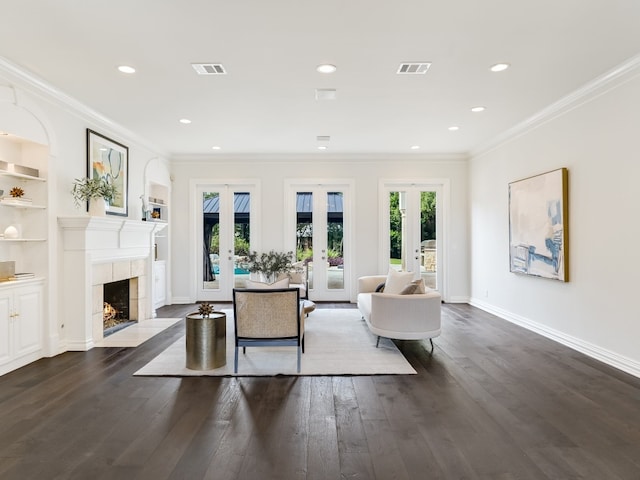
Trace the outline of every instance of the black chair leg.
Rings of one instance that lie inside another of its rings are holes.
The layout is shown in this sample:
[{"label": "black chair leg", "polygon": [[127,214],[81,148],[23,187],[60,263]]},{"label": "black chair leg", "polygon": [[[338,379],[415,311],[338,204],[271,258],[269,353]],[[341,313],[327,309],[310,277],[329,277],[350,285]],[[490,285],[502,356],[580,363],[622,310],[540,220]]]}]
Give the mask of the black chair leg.
[{"label": "black chair leg", "polygon": [[429,338],[431,346],[431,352],[429,353],[433,353],[434,349],[434,345],[432,339],[433,338]]},{"label": "black chair leg", "polygon": [[376,348],[378,348],[380,339],[380,336],[377,336]]}]

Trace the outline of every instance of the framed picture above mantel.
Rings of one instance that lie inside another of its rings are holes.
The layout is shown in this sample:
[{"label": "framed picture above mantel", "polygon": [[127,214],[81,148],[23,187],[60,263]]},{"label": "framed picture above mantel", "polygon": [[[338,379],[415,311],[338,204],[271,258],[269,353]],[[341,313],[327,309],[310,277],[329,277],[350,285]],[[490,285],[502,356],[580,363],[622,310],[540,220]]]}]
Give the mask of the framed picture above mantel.
[{"label": "framed picture above mantel", "polygon": [[87,129],[87,177],[92,178],[104,178],[115,185],[117,192],[115,197],[110,201],[106,213],[112,215],[128,216],[128,147],[90,129]]},{"label": "framed picture above mantel", "polygon": [[565,167],[509,183],[509,232],[510,272],[553,279],[568,282],[568,171]]}]

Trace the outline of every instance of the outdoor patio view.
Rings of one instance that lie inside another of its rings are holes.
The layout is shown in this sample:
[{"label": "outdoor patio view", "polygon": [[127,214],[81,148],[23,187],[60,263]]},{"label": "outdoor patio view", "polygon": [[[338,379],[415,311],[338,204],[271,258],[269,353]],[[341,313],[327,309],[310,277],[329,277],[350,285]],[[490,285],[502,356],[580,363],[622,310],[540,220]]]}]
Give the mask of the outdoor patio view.
[{"label": "outdoor patio view", "polygon": [[[314,263],[322,262],[326,272],[326,289],[344,289],[344,231],[343,192],[327,192],[325,218],[314,218],[314,192],[297,192],[296,197],[296,261],[304,263],[307,267],[309,289],[314,289]],[[391,266],[399,270],[419,270],[426,285],[432,288],[436,287],[436,193],[432,191],[420,191],[419,224],[417,231],[419,247],[412,250],[411,219],[407,215],[405,192],[395,191],[389,193],[389,261]],[[203,280],[206,289],[219,289],[220,276],[230,272],[221,271],[220,260],[220,192],[204,192],[203,197]],[[233,196],[233,251],[234,285],[239,288],[246,286],[244,280],[249,277],[244,260],[251,250],[250,239],[250,193],[237,191]],[[320,254],[314,258],[314,235],[325,235],[319,239],[323,245]],[[320,225],[324,231],[317,231]]]},{"label": "outdoor patio view", "polygon": [[427,286],[436,289],[437,260],[436,253],[436,213],[437,197],[435,191],[419,191],[419,216],[414,218],[409,212],[415,211],[407,202],[407,193],[403,191],[391,191],[389,195],[389,258],[390,266],[398,270],[404,270],[419,271]]}]

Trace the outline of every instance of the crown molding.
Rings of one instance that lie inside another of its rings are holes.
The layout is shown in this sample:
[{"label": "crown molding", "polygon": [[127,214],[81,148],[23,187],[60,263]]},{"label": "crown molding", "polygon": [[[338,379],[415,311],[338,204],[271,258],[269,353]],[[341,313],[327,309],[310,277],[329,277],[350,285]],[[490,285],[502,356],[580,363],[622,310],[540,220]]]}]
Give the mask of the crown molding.
[{"label": "crown molding", "polygon": [[296,154],[287,153],[287,154],[215,154],[172,155],[170,159],[171,164],[182,165],[189,163],[196,164],[208,163],[215,164],[234,163],[240,161],[244,162],[293,164],[310,163],[381,163],[399,161],[452,164],[458,162],[466,163],[469,159],[469,155],[464,153],[402,154],[382,154],[378,153],[366,154],[310,154],[306,153]]},{"label": "crown molding", "polygon": [[532,130],[545,123],[589,102],[610,90],[632,79],[640,73],[640,53],[630,58],[621,64],[596,78],[564,97],[523,121],[517,124],[495,137],[491,140],[470,152],[470,158],[481,156],[497,148],[511,140]]},{"label": "crown molding", "polygon": [[[97,124],[108,130],[110,134],[123,138],[127,142],[136,144],[160,156],[168,157],[167,152],[160,152],[157,147],[126,128],[74,98],[63,92],[33,73],[26,70],[0,55],[0,74],[8,80],[15,79],[21,89],[45,101],[56,103],[70,113],[90,123]],[[16,89],[17,85],[11,85]]]}]

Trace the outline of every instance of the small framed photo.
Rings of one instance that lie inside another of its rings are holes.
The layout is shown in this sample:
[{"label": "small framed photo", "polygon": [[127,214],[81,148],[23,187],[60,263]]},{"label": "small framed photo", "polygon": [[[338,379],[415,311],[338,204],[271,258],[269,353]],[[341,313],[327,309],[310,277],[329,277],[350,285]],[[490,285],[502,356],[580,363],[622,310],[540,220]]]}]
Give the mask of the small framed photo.
[{"label": "small framed photo", "polygon": [[104,178],[111,182],[115,185],[117,192],[116,196],[109,202],[109,206],[106,213],[112,215],[128,216],[128,147],[104,136],[92,130],[87,129],[87,178]]}]

